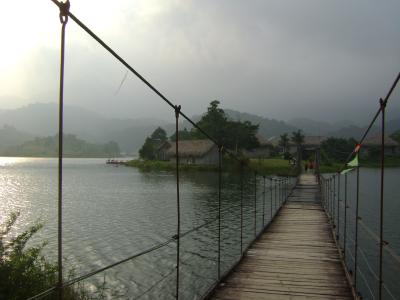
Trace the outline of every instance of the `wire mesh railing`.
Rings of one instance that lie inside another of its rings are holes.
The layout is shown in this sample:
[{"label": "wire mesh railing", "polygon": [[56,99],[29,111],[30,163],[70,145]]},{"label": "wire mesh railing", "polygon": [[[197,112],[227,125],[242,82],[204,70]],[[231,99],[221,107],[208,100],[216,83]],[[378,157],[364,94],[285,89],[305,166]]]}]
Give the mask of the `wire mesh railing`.
[{"label": "wire mesh railing", "polygon": [[[387,186],[389,182],[385,176],[385,159],[388,154],[385,126],[385,116],[387,103],[396,86],[400,79],[399,73],[384,99],[379,99],[379,107],[372,120],[354,149],[349,155],[341,170],[334,174],[326,174],[320,177],[320,184],[324,209],[329,217],[338,246],[341,250],[342,257],[348,276],[351,281],[354,294],[357,298],[374,299],[396,299],[400,297],[400,291],[397,284],[393,283],[393,279],[398,277],[400,269],[400,257],[397,253],[398,249],[394,249],[391,245],[391,241],[385,236],[385,204],[395,201],[393,195],[384,196],[388,193]],[[380,124],[379,144],[373,149],[365,149],[364,143],[370,136],[370,131],[376,124],[379,117],[381,117]],[[379,172],[368,171],[359,160],[367,151],[371,151],[376,150],[375,160],[379,160],[373,164],[379,166]],[[399,235],[398,226],[394,225],[390,228],[394,235]],[[392,184],[391,189],[397,188],[396,184]]]},{"label": "wire mesh railing", "polygon": [[[149,281],[141,284],[133,279],[126,283],[135,286],[134,291],[129,293],[129,298],[142,299],[161,298],[165,299],[196,298],[205,298],[232,269],[240,260],[250,246],[272,221],[288,197],[296,182],[295,177],[272,177],[251,168],[234,152],[224,147],[222,143],[200,127],[183,112],[180,105],[175,105],[74,15],[69,11],[70,3],[50,0],[60,8],[61,36],[61,53],[59,99],[59,112],[58,143],[59,147],[58,164],[57,250],[57,260],[58,276],[56,285],[28,299],[69,299],[69,294],[76,286],[100,282],[103,276],[115,269],[124,268],[134,268],[132,264],[140,259],[159,261],[165,266]],[[83,272],[83,275],[66,277],[63,262],[63,222],[63,164],[64,70],[66,42],[66,27],[70,18],[119,62],[138,78],[170,107],[174,115],[175,134],[174,149],[175,154],[176,224],[175,234],[142,250],[90,271]],[[181,116],[217,147],[218,158],[217,181],[217,204],[210,219],[189,229],[182,229],[182,198],[180,169],[181,165],[179,123]],[[223,196],[227,191],[223,175],[227,172],[224,167],[224,162],[227,157],[237,163],[238,167],[232,174],[241,179],[235,184],[240,196],[239,204],[233,205]],[[118,294],[124,295],[124,291],[114,291],[115,295],[109,292],[103,285],[95,289],[99,295],[118,298]],[[208,236],[207,243],[215,247],[214,252],[202,248],[202,242],[197,234],[204,231],[202,237]],[[194,276],[181,276],[184,269],[190,269]],[[203,280],[192,280],[195,277]],[[190,296],[187,290],[191,290]]]}]

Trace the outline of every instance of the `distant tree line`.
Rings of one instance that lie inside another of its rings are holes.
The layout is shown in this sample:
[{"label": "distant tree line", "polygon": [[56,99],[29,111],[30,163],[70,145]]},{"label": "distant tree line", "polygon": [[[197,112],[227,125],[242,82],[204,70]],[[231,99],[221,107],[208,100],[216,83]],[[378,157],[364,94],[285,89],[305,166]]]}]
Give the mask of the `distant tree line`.
[{"label": "distant tree line", "polygon": [[[72,134],[65,134],[63,137],[63,154],[68,157],[116,157],[120,155],[120,149],[118,143],[111,141],[104,144],[92,144],[78,138]],[[2,155],[9,156],[31,156],[50,157],[54,157],[58,155],[58,135],[45,137],[38,137],[31,141],[25,142],[18,146],[11,146],[3,151]]]}]

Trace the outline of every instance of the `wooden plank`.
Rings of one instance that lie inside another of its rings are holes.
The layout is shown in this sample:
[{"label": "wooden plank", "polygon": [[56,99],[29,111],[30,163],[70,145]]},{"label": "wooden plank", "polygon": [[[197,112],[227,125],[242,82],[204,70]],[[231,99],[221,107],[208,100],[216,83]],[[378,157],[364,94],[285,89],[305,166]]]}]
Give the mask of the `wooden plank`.
[{"label": "wooden plank", "polygon": [[305,174],[299,178],[299,182],[288,201],[268,229],[248,251],[244,256],[243,260],[229,276],[215,291],[211,299],[237,300],[244,299],[249,300],[258,299],[262,300],[315,299],[353,299],[330,228],[327,218],[321,206],[319,188],[313,175]]}]

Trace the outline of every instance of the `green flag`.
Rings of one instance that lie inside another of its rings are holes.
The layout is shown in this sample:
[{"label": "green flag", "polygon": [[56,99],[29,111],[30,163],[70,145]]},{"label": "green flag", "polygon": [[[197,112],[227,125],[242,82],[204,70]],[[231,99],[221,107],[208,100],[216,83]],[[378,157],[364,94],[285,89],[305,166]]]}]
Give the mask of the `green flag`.
[{"label": "green flag", "polygon": [[357,152],[353,160],[347,163],[347,166],[350,167],[358,167],[359,165],[358,157],[358,153]]},{"label": "green flag", "polygon": [[350,169],[346,169],[340,172],[342,173],[339,174],[343,175],[355,169],[353,168],[348,168]]}]

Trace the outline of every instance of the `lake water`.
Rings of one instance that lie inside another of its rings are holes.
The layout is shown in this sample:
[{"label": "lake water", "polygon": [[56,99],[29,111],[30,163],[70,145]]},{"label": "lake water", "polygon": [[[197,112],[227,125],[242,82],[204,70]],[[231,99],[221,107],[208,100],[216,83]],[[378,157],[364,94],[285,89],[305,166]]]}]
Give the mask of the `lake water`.
[{"label": "lake water", "polygon": [[[358,227],[358,259],[357,284],[362,293],[363,299],[378,299],[379,249],[379,222],[380,200],[380,169],[360,168],[359,190],[359,213],[360,221]],[[383,253],[383,280],[384,284],[383,295],[383,299],[400,299],[400,288],[399,284],[400,270],[400,199],[399,194],[400,172],[400,168],[385,168],[384,197],[384,240],[389,243]],[[356,170],[347,174],[348,185],[347,194],[347,215],[346,262],[349,270],[354,270],[355,238],[356,180]],[[344,200],[345,196],[344,189],[345,176],[342,175],[340,181],[340,198],[341,200],[339,208],[339,239],[342,249],[344,245]],[[337,201],[335,207],[335,213],[337,217]],[[336,178],[336,189],[339,181]]]},{"label": "lake water", "polygon": [[[176,234],[176,180],[173,172],[142,172],[134,168],[105,165],[105,159],[64,159],[63,204],[63,250],[65,269],[73,271],[74,276],[80,276],[108,265],[166,241]],[[218,174],[211,172],[183,173],[181,177],[181,202],[182,234],[204,223],[208,225],[181,238],[180,299],[199,299],[217,279],[218,224],[216,220],[218,207]],[[20,216],[12,234],[16,234],[37,221],[44,223],[44,228],[34,238],[32,243],[47,240],[45,254],[51,259],[56,259],[57,227],[57,160],[49,158],[0,158],[0,224],[12,211],[21,211]],[[163,299],[175,299],[176,244],[172,242],[163,247],[85,280],[85,286],[93,291],[104,282],[108,298]],[[221,232],[221,273],[227,271],[240,257],[240,178],[224,172],[223,177]],[[392,169],[387,172],[385,219],[385,238],[399,255],[400,251],[399,219],[400,203],[396,187],[400,173],[400,169]],[[361,196],[366,199],[359,207],[366,223],[376,232],[376,213],[377,209],[376,192],[379,188],[378,170],[366,170],[361,171],[363,181],[369,182],[362,185]],[[264,182],[262,177],[257,178],[257,213],[256,224],[258,232],[271,216],[271,198],[275,212],[278,194],[270,190],[270,179],[266,179],[264,198]],[[248,173],[244,180],[244,231],[243,240],[244,248],[254,237],[254,176]],[[399,266],[389,260],[389,256],[385,256],[387,266],[384,277],[399,278]],[[376,248],[366,242],[365,255],[376,260]],[[386,283],[396,297],[400,298],[394,279]],[[353,181],[349,175],[349,186],[354,186]],[[364,292],[364,299],[369,299],[368,292]],[[349,199],[355,198],[349,194]]]},{"label": "lake water", "polygon": [[[177,226],[176,180],[173,172],[142,172],[134,168],[106,165],[104,159],[64,159],[63,201],[63,247],[64,265],[67,270],[73,270],[74,276],[79,276],[108,265],[163,242],[175,235]],[[212,172],[182,173],[180,186],[181,202],[182,234],[205,223],[210,224],[181,238],[180,293],[181,299],[199,299],[217,279],[218,222],[216,221],[218,208],[218,174]],[[31,242],[48,241],[45,252],[50,259],[56,259],[57,231],[57,160],[49,158],[1,158],[0,163],[0,223],[13,211],[20,211],[20,216],[12,234],[14,235],[36,221],[44,222],[44,227]],[[176,244],[173,242],[157,250],[94,276],[84,282],[87,287],[93,289],[104,281],[110,298],[124,298],[167,299],[175,297]],[[240,258],[240,183],[238,176],[225,173],[223,177],[221,231],[221,274]],[[244,178],[244,225],[243,248],[254,238],[254,175],[249,174]],[[272,211],[276,211],[278,194],[270,191],[270,179],[266,179],[266,193],[263,199],[264,181],[262,177],[257,178],[257,232],[262,229],[263,217],[266,224],[271,216],[271,199],[273,199]]]}]

